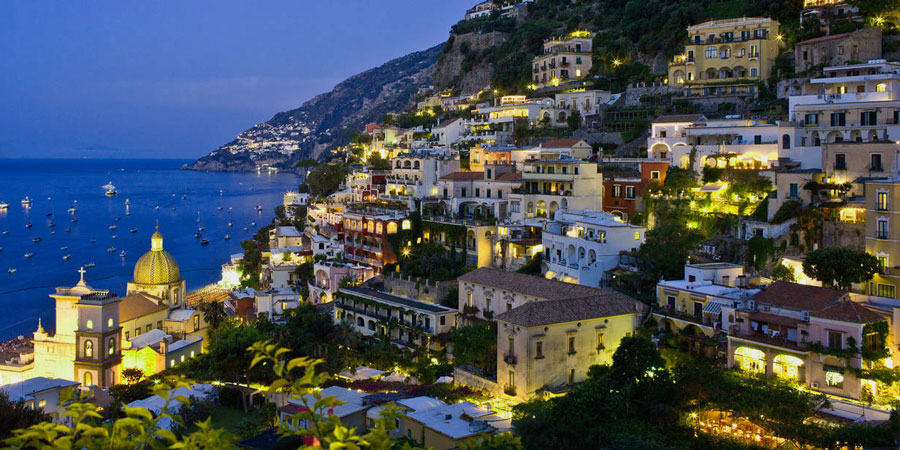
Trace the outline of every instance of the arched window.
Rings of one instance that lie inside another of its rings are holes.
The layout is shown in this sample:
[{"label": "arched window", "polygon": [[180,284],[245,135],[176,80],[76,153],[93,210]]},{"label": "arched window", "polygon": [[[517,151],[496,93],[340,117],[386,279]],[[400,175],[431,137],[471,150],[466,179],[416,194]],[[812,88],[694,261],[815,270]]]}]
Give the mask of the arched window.
[{"label": "arched window", "polygon": [[782,145],[783,149],[790,149],[791,147],[791,142],[790,135],[786,134],[782,136]]},{"label": "arched window", "polygon": [[112,328],[114,322],[112,318],[109,318],[107,324],[109,328]]},{"label": "arched window", "polygon": [[83,385],[87,387],[92,385],[92,373],[90,372],[85,372],[84,375],[83,380]]},{"label": "arched window", "polygon": [[87,358],[92,358],[93,356],[93,341],[87,340],[84,344],[84,356]]},{"label": "arched window", "polygon": [[419,161],[415,161],[414,164],[414,169],[420,169],[420,163]]},{"label": "arched window", "polygon": [[393,234],[397,233],[397,223],[395,222],[388,222],[387,227],[387,234]]},{"label": "arched window", "polygon": [[108,342],[108,354],[111,356],[115,354],[115,353],[116,348],[115,339],[111,337]]},{"label": "arched window", "polygon": [[408,230],[411,229],[411,221],[408,219],[404,219],[401,224],[401,228],[404,230]]},{"label": "arched window", "polygon": [[94,329],[93,328],[93,321],[91,320],[87,320],[86,324],[86,328],[90,330]]},{"label": "arched window", "polygon": [[365,325],[364,319],[360,317],[357,317],[357,326],[362,327],[366,326]]}]

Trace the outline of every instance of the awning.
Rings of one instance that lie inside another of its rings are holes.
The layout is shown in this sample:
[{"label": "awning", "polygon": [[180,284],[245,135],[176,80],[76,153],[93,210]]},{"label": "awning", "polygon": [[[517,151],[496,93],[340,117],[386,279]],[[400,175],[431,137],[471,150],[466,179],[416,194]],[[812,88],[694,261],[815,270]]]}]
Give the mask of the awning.
[{"label": "awning", "polygon": [[718,303],[714,302],[709,302],[703,307],[702,311],[703,313],[713,315],[719,315],[721,312],[722,305]]}]

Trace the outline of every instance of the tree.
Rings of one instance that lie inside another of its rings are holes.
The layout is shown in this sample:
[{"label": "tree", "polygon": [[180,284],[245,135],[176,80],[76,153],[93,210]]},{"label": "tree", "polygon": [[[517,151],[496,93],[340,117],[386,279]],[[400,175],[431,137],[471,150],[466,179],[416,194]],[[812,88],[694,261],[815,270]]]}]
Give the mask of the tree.
[{"label": "tree", "polygon": [[853,283],[860,283],[870,280],[881,268],[879,261],[876,257],[863,251],[858,251],[843,247],[829,247],[813,251],[808,254],[803,264],[803,270],[809,276],[821,282],[826,286],[838,288],[844,290],[849,290]]},{"label": "tree", "polygon": [[344,181],[345,171],[343,164],[322,164],[316,167],[307,175],[306,184],[308,185],[310,194],[320,197],[326,197],[337,191],[341,183]]},{"label": "tree", "polygon": [[22,400],[16,401],[11,401],[8,395],[4,392],[0,391],[0,439],[6,438],[12,435],[12,431],[17,429],[26,428],[33,425],[50,420],[50,416],[44,413],[42,409],[36,408],[32,408],[29,404]]},{"label": "tree", "polygon": [[490,372],[496,368],[496,353],[497,349],[496,340],[497,332],[490,324],[480,324],[453,328],[450,335],[453,346],[454,363],[462,365],[473,365]]},{"label": "tree", "polygon": [[542,253],[536,253],[527,259],[525,264],[522,265],[516,272],[525,274],[536,275],[542,275]]},{"label": "tree", "polygon": [[390,160],[381,157],[380,153],[374,152],[369,156],[367,163],[370,167],[375,170],[391,170]]},{"label": "tree", "polygon": [[138,382],[144,377],[144,373],[141,369],[134,367],[122,369],[121,374],[122,378],[125,382],[129,384],[133,384]]},{"label": "tree", "polygon": [[693,248],[703,240],[704,235],[695,228],[688,227],[683,216],[677,215],[660,221],[657,227],[647,232],[644,244],[638,249],[638,254],[642,271],[654,283],[661,278],[670,279],[680,279],[683,275],[683,268],[689,252]]},{"label": "tree", "polygon": [[797,277],[793,269],[786,265],[779,263],[774,266],[771,271],[770,275],[772,279],[782,281],[792,282],[796,282]]},{"label": "tree", "polygon": [[204,320],[215,336],[217,331],[227,319],[227,315],[224,309],[224,305],[222,302],[208,301],[204,301],[199,306],[199,310],[202,312]]},{"label": "tree", "polygon": [[570,130],[574,132],[580,128],[582,124],[582,118],[581,114],[579,110],[575,109],[567,118],[567,123]]}]

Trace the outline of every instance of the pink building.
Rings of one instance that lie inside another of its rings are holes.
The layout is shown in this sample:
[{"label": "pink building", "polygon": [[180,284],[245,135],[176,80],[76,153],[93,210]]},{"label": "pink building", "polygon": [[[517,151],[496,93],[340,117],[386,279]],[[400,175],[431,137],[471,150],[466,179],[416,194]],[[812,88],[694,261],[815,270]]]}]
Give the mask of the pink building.
[{"label": "pink building", "polygon": [[333,294],[339,289],[341,281],[346,277],[357,283],[360,283],[367,280],[375,275],[374,268],[368,266],[358,265],[350,263],[326,262],[314,264],[314,272],[315,278],[314,282],[308,285],[309,291],[309,301],[314,304],[326,303],[333,300]]},{"label": "pink building", "polygon": [[888,349],[896,344],[892,326],[898,308],[886,299],[871,298],[833,289],[783,282],[776,282],[759,291],[744,302],[736,302],[734,307],[722,307],[722,319],[728,331],[728,366],[751,372],[790,379],[817,391],[848,398],[865,400],[896,394],[891,386],[865,378],[867,370],[878,367],[892,367],[896,364]]}]

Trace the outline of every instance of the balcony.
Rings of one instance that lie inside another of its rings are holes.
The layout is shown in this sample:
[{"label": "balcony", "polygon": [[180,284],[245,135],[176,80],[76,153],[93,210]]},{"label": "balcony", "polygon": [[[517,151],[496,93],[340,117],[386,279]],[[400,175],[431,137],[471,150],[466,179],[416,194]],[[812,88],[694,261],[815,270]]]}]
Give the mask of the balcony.
[{"label": "balcony", "polygon": [[507,364],[512,365],[516,365],[517,363],[517,358],[515,354],[506,353],[505,355],[504,353],[503,361]]}]

